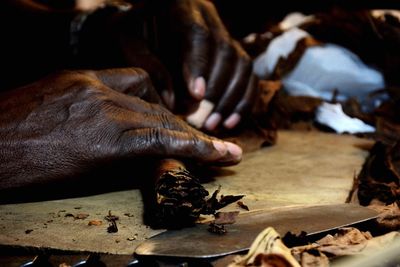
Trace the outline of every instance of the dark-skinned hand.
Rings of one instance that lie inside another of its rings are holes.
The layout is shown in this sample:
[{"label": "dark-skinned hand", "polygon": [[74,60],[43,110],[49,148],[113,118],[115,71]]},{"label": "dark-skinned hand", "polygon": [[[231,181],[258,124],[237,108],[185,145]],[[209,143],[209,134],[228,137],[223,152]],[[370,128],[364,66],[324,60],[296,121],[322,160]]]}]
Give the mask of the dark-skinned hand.
[{"label": "dark-skinned hand", "polygon": [[135,159],[146,156],[187,158],[205,163],[232,164],[238,163],[241,158],[241,149],[236,145],[213,138],[195,130],[161,106],[147,101],[155,102],[160,101],[146,73],[141,69],[129,68],[98,71],[66,71],[55,74],[34,83],[6,93],[0,96],[0,189],[8,189],[39,184],[74,177],[91,168],[95,168],[105,162],[122,159]]},{"label": "dark-skinned hand", "polygon": [[[171,27],[175,27],[172,32],[178,37],[172,35],[169,40],[183,40],[183,46],[181,50],[183,75],[189,94],[194,102],[205,99],[209,103],[200,102],[200,108],[206,111],[198,111],[188,117],[188,121],[199,128],[203,127],[209,130],[213,130],[220,124],[229,129],[235,127],[239,122],[244,114],[250,109],[256,94],[256,79],[252,72],[252,62],[250,58],[237,41],[233,40],[223,24],[212,2],[205,0],[174,0],[170,12]],[[175,87],[175,91],[180,89]]]}]

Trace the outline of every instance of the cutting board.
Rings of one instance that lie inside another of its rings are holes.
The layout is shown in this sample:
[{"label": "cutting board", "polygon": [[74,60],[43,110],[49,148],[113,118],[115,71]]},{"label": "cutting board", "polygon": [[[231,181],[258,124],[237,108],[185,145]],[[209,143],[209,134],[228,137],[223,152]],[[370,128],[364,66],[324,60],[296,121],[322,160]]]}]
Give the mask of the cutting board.
[{"label": "cutting board", "polygon": [[[205,184],[206,189],[212,192],[221,185],[221,194],[245,194],[244,203],[252,210],[284,207],[294,205],[327,204],[344,203],[352,186],[354,175],[358,173],[368,153],[360,148],[369,145],[370,141],[351,136],[330,134],[318,132],[301,132],[283,131],[278,133],[278,141],[276,145],[245,154],[242,163],[236,166],[225,168],[212,181]],[[136,247],[144,240],[162,231],[153,230],[145,226],[142,221],[143,206],[140,192],[136,189],[78,198],[29,203],[0,205],[0,245],[42,247],[70,251],[86,251],[117,254],[132,254]],[[109,210],[120,218],[118,222],[119,231],[115,233],[107,233],[108,222],[103,218],[108,214]],[[101,219],[102,225],[89,226],[88,222]],[[90,216],[79,220],[69,215],[85,214]],[[225,209],[245,211],[233,204]]]}]

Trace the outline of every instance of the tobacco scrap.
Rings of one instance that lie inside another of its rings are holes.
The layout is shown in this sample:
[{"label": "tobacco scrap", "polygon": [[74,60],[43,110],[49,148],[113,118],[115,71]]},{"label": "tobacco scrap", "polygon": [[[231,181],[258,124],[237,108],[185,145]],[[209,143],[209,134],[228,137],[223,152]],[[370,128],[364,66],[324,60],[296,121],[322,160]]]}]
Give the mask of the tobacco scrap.
[{"label": "tobacco scrap", "polygon": [[174,169],[170,169],[162,173],[155,186],[156,198],[156,210],[155,217],[152,227],[164,227],[172,229],[180,228],[192,225],[199,218],[200,214],[209,214],[213,215],[218,210],[228,205],[241,199],[245,195],[232,196],[234,195],[222,196],[218,199],[219,188],[214,192],[210,198],[206,199],[209,193],[200,183],[198,179],[195,177],[183,167],[179,167]]},{"label": "tobacco scrap", "polygon": [[201,214],[215,214],[217,210],[221,209],[226,206],[239,200],[243,198],[245,196],[243,195],[235,195],[237,196],[231,195],[225,196],[221,195],[220,199],[218,201],[217,197],[221,187],[220,187],[216,190],[215,190],[211,197],[206,201],[205,205],[201,211]]},{"label": "tobacco scrap", "polygon": [[107,232],[110,233],[114,233],[118,232],[118,228],[116,222],[114,221],[110,221],[110,223],[107,229]]},{"label": "tobacco scrap", "polygon": [[29,234],[34,230],[32,229],[27,229],[26,231],[25,229],[25,234]]},{"label": "tobacco scrap", "polygon": [[245,210],[249,211],[249,210],[248,206],[243,203],[242,201],[238,201],[237,204],[239,207]]},{"label": "tobacco scrap", "polygon": [[226,227],[225,229],[224,225],[220,225],[215,223],[211,223],[210,222],[209,227],[207,230],[211,233],[221,235],[223,235],[227,233]]},{"label": "tobacco scrap", "polygon": [[214,215],[215,217],[214,223],[218,225],[232,224],[236,222],[236,217],[239,215],[239,211],[234,211],[232,212],[218,212]]},{"label": "tobacco scrap", "polygon": [[108,215],[104,217],[109,223],[107,230],[108,233],[114,233],[118,232],[118,228],[116,222],[119,218],[118,216],[112,215],[111,211],[110,209]]},{"label": "tobacco scrap", "polygon": [[180,169],[165,171],[160,177],[156,183],[155,188],[157,205],[156,216],[155,214],[156,225],[162,225],[168,228],[178,228],[193,224],[200,214],[205,204],[205,197],[209,194],[200,183],[199,180],[186,170],[179,168]]},{"label": "tobacco scrap", "polygon": [[91,226],[98,226],[102,225],[102,221],[100,220],[92,220],[88,222],[88,225]]},{"label": "tobacco scrap", "polygon": [[307,233],[304,231],[302,231],[298,234],[297,235],[289,231],[289,232],[286,233],[282,239],[283,242],[286,246],[290,248],[296,246],[307,244],[308,240],[307,237]]}]

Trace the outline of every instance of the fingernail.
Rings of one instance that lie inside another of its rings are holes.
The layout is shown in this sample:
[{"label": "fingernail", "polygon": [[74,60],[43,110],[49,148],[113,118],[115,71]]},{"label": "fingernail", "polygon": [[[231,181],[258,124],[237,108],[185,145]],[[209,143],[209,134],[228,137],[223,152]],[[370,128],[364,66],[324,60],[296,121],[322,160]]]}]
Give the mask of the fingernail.
[{"label": "fingernail", "polygon": [[230,154],[238,160],[240,160],[242,158],[242,154],[243,152],[241,147],[233,143],[229,142],[225,142],[226,147],[227,145],[227,150],[228,150]]},{"label": "fingernail", "polygon": [[197,110],[191,114],[187,116],[186,121],[197,128],[201,128],[209,115],[210,115],[214,107],[213,103],[205,99],[201,101]]},{"label": "fingernail", "polygon": [[221,120],[222,118],[220,114],[218,113],[212,113],[208,118],[205,123],[204,126],[206,129],[210,131],[215,129]]},{"label": "fingernail", "polygon": [[197,77],[199,78],[192,79],[190,80],[189,85],[189,89],[193,97],[199,100],[203,99],[205,94],[206,88],[206,83],[204,78],[202,77]]},{"label": "fingernail", "polygon": [[234,128],[239,122],[240,122],[241,118],[240,114],[236,113],[233,113],[225,120],[223,124],[225,128],[230,129]]},{"label": "fingernail", "polygon": [[214,146],[214,147],[221,155],[225,155],[227,153],[228,149],[228,148],[225,142],[214,140],[212,142]]}]

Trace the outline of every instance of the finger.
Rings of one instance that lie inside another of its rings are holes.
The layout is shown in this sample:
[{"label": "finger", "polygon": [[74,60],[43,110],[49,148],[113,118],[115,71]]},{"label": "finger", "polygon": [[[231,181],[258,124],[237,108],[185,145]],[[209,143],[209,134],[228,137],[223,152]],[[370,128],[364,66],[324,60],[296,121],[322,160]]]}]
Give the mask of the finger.
[{"label": "finger", "polygon": [[201,100],[204,96],[206,89],[206,84],[205,79],[207,78],[208,66],[210,59],[210,36],[208,27],[201,16],[194,14],[193,17],[195,20],[191,22],[186,41],[187,45],[187,49],[184,54],[183,71],[184,77],[189,90],[190,95],[197,100]]},{"label": "finger", "polygon": [[227,116],[233,111],[240,100],[244,96],[250,78],[251,72],[251,61],[249,57],[243,52],[242,56],[238,60],[235,71],[227,87],[227,89],[219,100],[215,110],[213,114],[209,117],[205,123],[205,128],[211,131],[215,129],[218,125],[222,118]]},{"label": "finger", "polygon": [[94,71],[84,71],[88,74],[96,77],[108,87],[121,93],[138,97],[146,101],[154,103],[161,103],[160,98],[155,90],[151,81],[150,77],[147,72],[140,68],[118,68],[114,69],[110,69]]},{"label": "finger", "polygon": [[202,162],[213,163],[236,164],[241,160],[242,155],[242,151],[240,147],[232,143],[216,139],[209,138],[203,135],[197,135],[190,132],[183,132],[160,128],[148,128],[126,131],[120,139],[122,143],[120,148],[122,153],[127,156],[152,156],[175,157],[193,159]]},{"label": "finger", "polygon": [[245,94],[236,107],[233,113],[225,120],[223,124],[225,128],[231,129],[235,127],[240,121],[244,115],[250,111],[252,105],[255,101],[256,96],[257,97],[258,88],[257,86],[258,82],[258,78],[253,74],[252,74],[249,80]]},{"label": "finger", "polygon": [[[202,100],[197,110],[196,110],[187,117],[187,121],[192,125],[198,128],[202,127],[213,110],[215,105],[214,103],[218,103],[219,99],[223,94],[225,90],[235,66],[231,63],[236,61],[236,54],[232,44],[230,41],[226,41],[216,50],[218,51],[215,56],[213,67],[207,84],[207,90],[205,95],[205,99]],[[218,124],[221,118],[218,114],[214,114],[209,121],[213,124]]]},{"label": "finger", "polygon": [[235,50],[231,41],[227,40],[221,41],[215,52],[214,59],[207,84],[207,88],[205,98],[206,99],[214,103],[218,103],[218,100],[226,89],[226,85],[227,86],[231,77],[231,73],[233,72],[235,67],[232,63],[237,61]]}]

